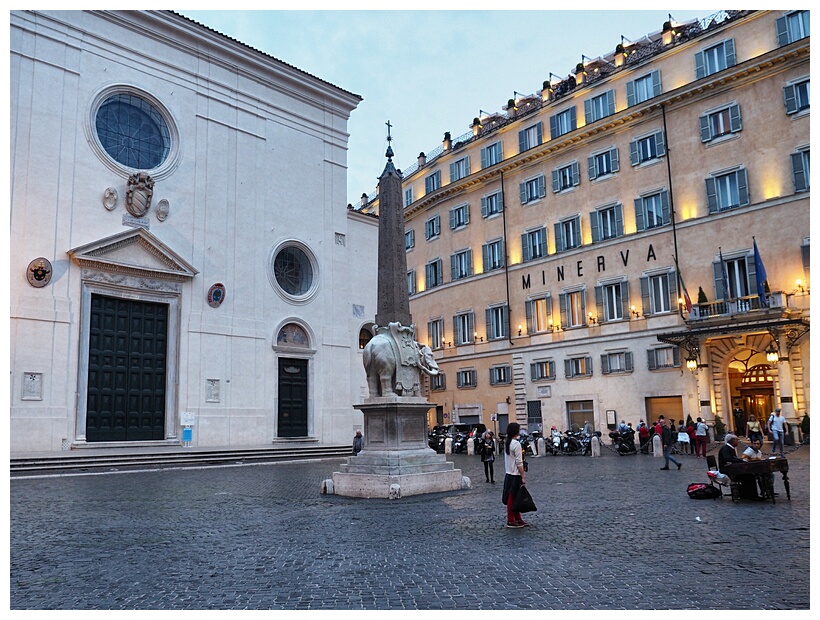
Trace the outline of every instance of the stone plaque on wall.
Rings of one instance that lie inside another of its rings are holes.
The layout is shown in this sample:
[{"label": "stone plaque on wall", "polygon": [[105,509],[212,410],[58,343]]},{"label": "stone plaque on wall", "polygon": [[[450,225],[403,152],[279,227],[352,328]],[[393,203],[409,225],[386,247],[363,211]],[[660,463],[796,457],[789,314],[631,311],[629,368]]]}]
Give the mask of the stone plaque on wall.
[{"label": "stone plaque on wall", "polygon": [[218,379],[206,379],[206,402],[216,403],[220,402],[220,392],[219,394],[220,387],[220,383]]},{"label": "stone plaque on wall", "polygon": [[23,381],[21,399],[24,400],[42,400],[42,373],[36,372],[27,372],[23,374]]}]

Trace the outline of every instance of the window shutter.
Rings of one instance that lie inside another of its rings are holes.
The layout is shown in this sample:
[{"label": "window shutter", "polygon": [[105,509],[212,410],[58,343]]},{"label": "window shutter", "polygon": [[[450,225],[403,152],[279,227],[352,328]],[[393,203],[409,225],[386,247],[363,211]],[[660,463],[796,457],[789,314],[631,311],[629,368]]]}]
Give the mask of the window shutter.
[{"label": "window shutter", "polygon": [[539,257],[543,257],[547,255],[547,241],[546,228],[541,228],[542,233],[539,237],[538,245],[539,247]]},{"label": "window shutter", "polygon": [[610,155],[611,169],[613,173],[619,171],[619,157],[618,148],[616,147],[610,150]]},{"label": "window shutter", "polygon": [[530,334],[536,332],[533,324],[533,316],[534,300],[529,300],[525,302],[525,312],[527,327],[527,333]]},{"label": "window shutter", "polygon": [[526,130],[522,130],[518,132],[519,144],[519,152],[524,152],[528,147],[526,139]]},{"label": "window shutter", "polygon": [[593,243],[600,241],[599,224],[600,213],[598,211],[594,211],[590,213],[590,220],[592,240]]},{"label": "window shutter", "polygon": [[655,370],[657,367],[657,360],[654,348],[647,350],[647,354],[648,370]]},{"label": "window shutter", "polygon": [[536,126],[537,142],[537,144],[541,144],[543,142],[542,131],[542,123],[539,121]]},{"label": "window shutter", "polygon": [[640,278],[640,284],[642,303],[642,310],[644,315],[651,315],[652,307],[651,309],[649,290],[649,278],[645,276]]},{"label": "window shutter", "polygon": [[582,245],[580,225],[580,216],[578,216],[572,220],[572,227],[574,231],[574,238],[577,243],[574,247],[579,247]]},{"label": "window shutter", "polygon": [[663,224],[667,224],[671,222],[669,192],[665,190],[659,193],[661,204],[661,209]]},{"label": "window shutter", "polygon": [[680,367],[680,348],[676,346],[676,347],[673,348],[673,366],[676,367]]},{"label": "window shutter", "polygon": [[700,129],[700,138],[702,142],[707,142],[711,140],[711,129],[708,115],[704,115],[699,117]]},{"label": "window shutter", "polygon": [[509,307],[505,305],[502,308],[501,316],[502,318],[501,333],[504,338],[509,338]]},{"label": "window shutter", "polygon": [[746,288],[747,294],[753,294],[757,295],[757,289],[756,268],[753,254],[746,256],[747,276]]},{"label": "window shutter", "polygon": [[603,286],[594,286],[594,293],[598,318],[599,322],[604,322],[606,319],[604,312],[603,293]]},{"label": "window shutter", "polygon": [[607,116],[611,115],[615,113],[615,95],[614,90],[610,90],[606,92],[607,110]]},{"label": "window shutter", "polygon": [[555,361],[551,360],[547,362],[547,367],[548,377],[550,378],[554,378],[555,376]]},{"label": "window shutter", "polygon": [[784,97],[786,109],[787,114],[792,114],[798,111],[798,106],[796,93],[797,93],[796,85],[789,85],[784,88]]},{"label": "window shutter", "polygon": [[634,140],[629,143],[630,155],[630,162],[632,166],[636,166],[640,163],[638,147],[638,143],[637,140]]},{"label": "window shutter", "polygon": [[719,212],[719,208],[717,199],[716,182],[713,177],[710,177],[705,180],[706,184],[708,211],[710,214]]},{"label": "window shutter", "polygon": [[697,52],[695,55],[695,61],[696,79],[700,79],[705,77],[705,71],[704,52]]},{"label": "window shutter", "polygon": [[628,281],[624,281],[620,283],[621,292],[622,314],[622,318],[630,318],[630,313],[629,288]]},{"label": "window shutter", "polygon": [[553,192],[556,193],[560,191],[560,177],[558,169],[552,171],[552,184]]},{"label": "window shutter", "polygon": [[459,329],[459,319],[458,315],[453,317],[453,326],[454,340],[456,345],[462,344],[461,335],[462,335]]},{"label": "window shutter", "polygon": [[595,156],[590,156],[592,157],[588,157],[588,175],[590,180],[594,180],[597,176],[596,171],[595,160]]},{"label": "window shutter", "polygon": [[481,161],[481,168],[483,169],[487,167],[488,167],[489,163],[488,162],[488,151],[490,147],[486,147],[481,149],[480,153]]},{"label": "window shutter", "polygon": [[457,178],[456,162],[452,162],[449,167],[450,171],[450,181],[451,183],[458,179]]},{"label": "window shutter", "polygon": [[677,276],[673,273],[669,273],[666,277],[668,282],[669,294],[669,306],[670,310],[674,310],[678,307],[677,302],[678,298],[677,291]]},{"label": "window shutter", "polygon": [[588,356],[584,358],[585,362],[585,376],[593,376],[592,357]]},{"label": "window shutter", "polygon": [[484,218],[488,217],[487,206],[487,198],[482,196],[481,201],[481,214],[483,218]]},{"label": "window shutter", "polygon": [[569,109],[570,111],[570,129],[571,131],[576,129],[577,127],[576,109],[575,106],[574,106]]},{"label": "window shutter", "polygon": [[625,359],[625,370],[629,372],[633,371],[633,355],[631,351],[628,351],[624,353]]},{"label": "window shutter", "polygon": [[636,104],[635,87],[635,81],[633,80],[626,83],[627,99],[627,107],[631,107]]},{"label": "window shutter", "polygon": [[482,266],[485,273],[490,270],[490,249],[489,244],[483,244],[482,247]]},{"label": "window shutter", "polygon": [[468,327],[467,342],[474,340],[475,324],[475,317],[472,311],[468,315]]},{"label": "window shutter", "polygon": [[572,172],[573,186],[578,186],[580,183],[580,168],[577,161],[572,163]]},{"label": "window shutter", "polygon": [[526,183],[521,183],[519,186],[520,198],[521,204],[526,204],[527,200]]},{"label": "window shutter", "polygon": [[586,292],[587,291],[583,290],[579,292],[579,296],[581,304],[581,312],[583,323],[585,325],[587,321],[586,304]]},{"label": "window shutter", "polygon": [[473,275],[472,251],[471,248],[470,250],[469,248],[466,252],[467,268],[467,275],[469,276]]},{"label": "window shutter", "polygon": [[634,201],[635,209],[636,227],[637,231],[641,231],[645,229],[643,199],[641,198],[636,198]]},{"label": "window shutter", "polygon": [[464,219],[465,225],[469,224],[470,218],[470,213],[469,204],[465,204],[463,208],[464,208]]},{"label": "window shutter", "polygon": [[559,222],[554,224],[555,236],[556,252],[561,252],[565,250],[565,241],[563,233],[563,225]]},{"label": "window shutter", "polygon": [[465,155],[464,160],[464,177],[469,176],[470,172],[470,157]]},{"label": "window shutter", "polygon": [[449,225],[451,230],[456,228],[456,211],[458,211],[454,208],[455,209],[450,209],[449,214]]},{"label": "window shutter", "polygon": [[550,131],[551,139],[555,139],[558,135],[557,115],[550,116]]},{"label": "window shutter", "polygon": [[495,331],[492,324],[492,309],[488,308],[485,311],[485,339],[489,341],[493,336]]},{"label": "window shutter", "polygon": [[726,60],[726,64],[727,68],[736,65],[736,58],[734,41],[733,39],[729,39],[724,42],[724,51]]},{"label": "window shutter", "polygon": [[415,272],[412,270],[407,273],[408,285],[408,294],[411,295],[415,294],[416,290],[415,281]]},{"label": "window shutter", "polygon": [[543,198],[545,195],[545,180],[544,175],[542,175],[538,177],[538,193],[539,197]]},{"label": "window shutter", "polygon": [[616,204],[614,208],[615,212],[616,236],[620,237],[624,235],[623,220],[623,206],[620,204]]},{"label": "window shutter", "polygon": [[458,279],[457,267],[458,265],[458,254],[454,254],[450,256],[451,260],[451,281],[454,281]]},{"label": "window shutter", "polygon": [[568,295],[562,292],[559,296],[559,300],[561,319],[561,326],[566,327],[568,323],[567,321],[568,311],[567,304],[568,306]]},{"label": "window shutter", "polygon": [[522,253],[522,261],[526,262],[527,261],[531,260],[532,256],[529,240],[529,233],[525,233],[521,235]]},{"label": "window shutter", "polygon": [[712,263],[713,269],[713,275],[715,295],[715,299],[726,300],[726,295],[724,289],[721,264],[720,260],[717,260]]},{"label": "window shutter", "polygon": [[429,289],[432,285],[432,264],[426,264],[425,267],[425,288]]},{"label": "window shutter", "polygon": [[610,370],[609,369],[609,358],[608,354],[601,354],[601,365],[602,369],[601,371],[603,375],[609,374]]},{"label": "window shutter", "polygon": [[791,154],[793,177],[794,184],[796,192],[803,191],[809,188],[808,187],[807,176],[805,172],[804,160],[802,152]]},{"label": "window shutter", "polygon": [[749,195],[747,177],[747,170],[744,168],[737,171],[737,178],[739,201],[740,206],[747,205],[750,203]]},{"label": "window shutter", "polygon": [[537,372],[537,363],[532,363],[530,364],[530,368],[531,380],[533,381],[537,380],[539,378]]},{"label": "window shutter", "polygon": [[496,194],[497,198],[496,197],[498,211],[500,212],[504,210],[504,201],[503,196],[504,196],[502,192],[500,192]]},{"label": "window shutter", "polygon": [[437,214],[433,221],[434,232],[433,236],[439,236],[440,234],[440,218]]},{"label": "window shutter", "polygon": [[658,97],[661,93],[661,81],[660,70],[653,70],[651,73],[652,86],[653,90],[653,97]]},{"label": "window shutter", "polygon": [[658,131],[655,135],[656,142],[657,156],[661,157],[665,155],[665,139],[663,131]]},{"label": "window shutter", "polygon": [[777,34],[778,46],[782,46],[786,45],[790,42],[788,32],[787,23],[787,19],[785,16],[776,19],[776,28]]},{"label": "window shutter", "polygon": [[584,101],[584,105],[585,121],[587,125],[592,123],[595,119],[594,120],[593,114],[592,99],[588,99]]},{"label": "window shutter", "polygon": [[738,132],[742,129],[742,125],[740,111],[740,106],[737,104],[730,106],[729,110],[730,118],[730,127],[732,133]]},{"label": "window shutter", "polygon": [[565,372],[565,376],[566,378],[570,378],[573,376],[572,372],[572,368],[571,361],[572,360],[566,359],[564,361]]}]

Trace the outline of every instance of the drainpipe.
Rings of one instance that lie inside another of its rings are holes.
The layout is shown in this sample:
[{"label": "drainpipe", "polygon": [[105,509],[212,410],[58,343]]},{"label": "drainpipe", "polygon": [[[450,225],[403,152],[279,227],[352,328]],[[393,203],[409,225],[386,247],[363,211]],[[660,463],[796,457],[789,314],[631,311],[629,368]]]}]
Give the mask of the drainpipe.
[{"label": "drainpipe", "polygon": [[506,296],[506,301],[508,309],[508,333],[510,345],[514,346],[515,344],[512,338],[511,313],[510,302],[509,273],[509,261],[507,247],[507,238],[506,215],[507,208],[504,187],[503,169],[500,173],[501,181],[502,205],[503,239],[505,258],[504,268],[505,272]]}]

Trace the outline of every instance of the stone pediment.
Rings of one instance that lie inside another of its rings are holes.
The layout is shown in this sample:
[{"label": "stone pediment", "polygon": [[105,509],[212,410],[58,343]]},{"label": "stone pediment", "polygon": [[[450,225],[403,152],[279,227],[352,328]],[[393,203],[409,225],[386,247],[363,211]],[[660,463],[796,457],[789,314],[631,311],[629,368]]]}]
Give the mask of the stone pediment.
[{"label": "stone pediment", "polygon": [[141,228],[136,228],[69,250],[68,254],[80,267],[93,269],[103,272],[178,281],[183,281],[194,277],[199,272],[195,268],[148,231]]}]

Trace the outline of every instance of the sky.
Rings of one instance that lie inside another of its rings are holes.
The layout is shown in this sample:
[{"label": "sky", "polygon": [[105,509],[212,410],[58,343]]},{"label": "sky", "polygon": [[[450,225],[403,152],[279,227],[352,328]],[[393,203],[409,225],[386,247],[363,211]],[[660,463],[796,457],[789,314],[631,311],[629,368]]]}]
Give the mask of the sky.
[{"label": "sky", "polygon": [[347,122],[349,135],[347,203],[359,203],[362,193],[371,194],[385,165],[387,121],[391,123],[395,166],[407,170],[422,152],[428,153],[441,144],[445,131],[454,138],[470,131],[472,119],[482,112],[502,112],[510,97],[537,93],[551,73],[566,79],[583,57],[594,58],[612,52],[623,36],[632,42],[660,29],[670,14],[678,22],[706,18],[720,9],[654,10],[625,11],[592,10],[559,11],[547,10],[391,10],[221,11],[176,9],[179,13],[363,98]]}]

